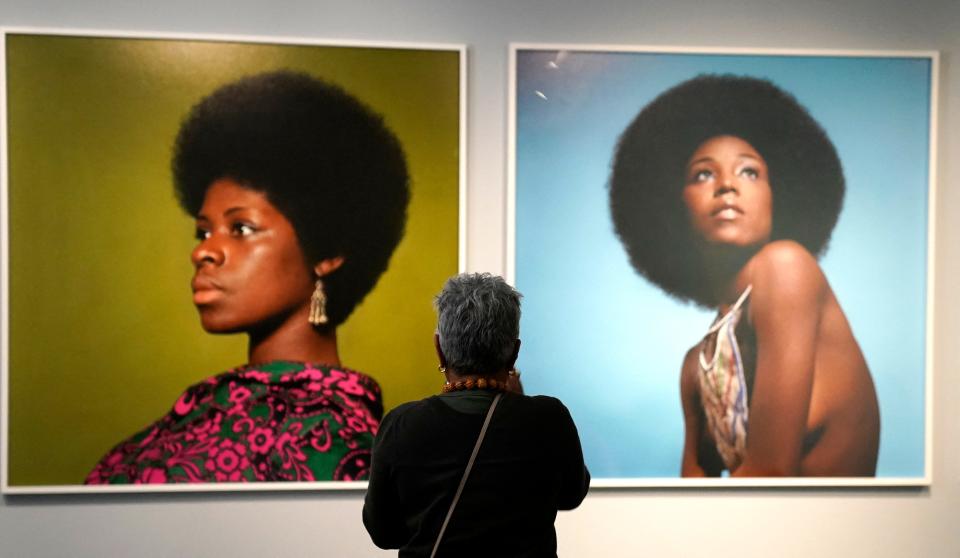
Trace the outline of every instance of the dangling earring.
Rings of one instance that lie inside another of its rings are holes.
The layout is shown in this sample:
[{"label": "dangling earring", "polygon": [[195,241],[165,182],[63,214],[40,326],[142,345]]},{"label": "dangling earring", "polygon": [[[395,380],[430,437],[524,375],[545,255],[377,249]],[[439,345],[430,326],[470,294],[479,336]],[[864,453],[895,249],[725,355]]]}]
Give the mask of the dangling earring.
[{"label": "dangling earring", "polygon": [[442,365],[438,365],[438,368],[439,372],[443,374],[446,373],[446,367]]},{"label": "dangling earring", "polygon": [[328,323],[328,317],[326,313],[326,303],[327,299],[323,289],[323,284],[321,280],[317,279],[315,289],[311,297],[310,314],[308,319],[310,324],[315,325],[321,325]]}]

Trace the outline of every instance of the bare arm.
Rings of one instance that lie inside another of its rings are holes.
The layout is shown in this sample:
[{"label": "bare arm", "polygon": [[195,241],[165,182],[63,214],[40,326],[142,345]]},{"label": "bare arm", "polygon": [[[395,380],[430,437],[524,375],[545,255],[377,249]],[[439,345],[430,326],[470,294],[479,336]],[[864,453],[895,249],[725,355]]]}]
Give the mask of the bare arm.
[{"label": "bare arm", "polygon": [[749,312],[757,335],[757,360],[755,381],[750,405],[749,432],[745,457],[742,464],[733,472],[732,476],[796,476],[799,470],[813,384],[815,355],[820,321],[828,286],[816,261],[801,245],[791,241],[776,241],[767,245],[751,260],[748,271],[753,289]]}]

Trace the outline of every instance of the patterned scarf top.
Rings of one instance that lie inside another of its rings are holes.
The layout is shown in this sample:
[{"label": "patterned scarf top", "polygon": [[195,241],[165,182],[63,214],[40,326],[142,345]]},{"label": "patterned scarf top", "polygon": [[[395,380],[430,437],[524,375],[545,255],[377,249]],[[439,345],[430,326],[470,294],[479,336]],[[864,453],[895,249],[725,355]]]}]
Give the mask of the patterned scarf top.
[{"label": "patterned scarf top", "polygon": [[[728,312],[716,320],[702,340],[699,356],[699,373],[701,401],[709,429],[712,434],[716,447],[728,470],[733,471],[740,465],[745,454],[748,422],[748,388],[744,364],[735,330],[742,315],[743,305],[750,293],[752,286],[748,286]],[[707,359],[708,347],[712,347],[712,358]]]},{"label": "patterned scarf top", "polygon": [[248,365],[205,380],[187,389],[165,416],[113,448],[96,466],[86,479],[87,484],[280,481],[320,481],[365,479],[369,473],[372,443],[383,414],[380,388],[372,378],[353,370],[323,365],[278,361],[260,365]]}]

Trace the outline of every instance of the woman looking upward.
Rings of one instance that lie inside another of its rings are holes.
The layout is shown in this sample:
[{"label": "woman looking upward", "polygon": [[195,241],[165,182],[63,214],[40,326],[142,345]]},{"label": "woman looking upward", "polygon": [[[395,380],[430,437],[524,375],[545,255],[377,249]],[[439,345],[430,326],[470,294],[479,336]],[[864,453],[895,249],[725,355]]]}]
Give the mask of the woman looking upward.
[{"label": "woman looking upward", "polygon": [[879,442],[879,411],[874,385],[864,357],[840,304],[816,259],[824,252],[842,206],[845,181],[836,151],[823,129],[793,97],[766,80],[735,76],[699,76],[666,91],[641,110],[619,139],[610,180],[610,204],[615,228],[636,270],[671,295],[717,311],[717,318],[683,359],[680,384],[685,426],[682,472],[683,476],[719,476],[725,469],[732,476],[874,476]]}]

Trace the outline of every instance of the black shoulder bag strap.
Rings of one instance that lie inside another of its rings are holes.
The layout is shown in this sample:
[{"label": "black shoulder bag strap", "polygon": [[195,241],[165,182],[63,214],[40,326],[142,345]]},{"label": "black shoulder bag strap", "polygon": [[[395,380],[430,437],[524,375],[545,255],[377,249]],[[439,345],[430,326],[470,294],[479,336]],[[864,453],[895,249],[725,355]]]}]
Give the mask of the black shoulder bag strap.
[{"label": "black shoulder bag strap", "polygon": [[497,393],[489,409],[477,440],[451,504],[443,523],[430,556],[430,558],[434,558],[437,552],[438,548],[451,517],[460,497],[468,477],[471,471],[495,409],[503,393]]}]

